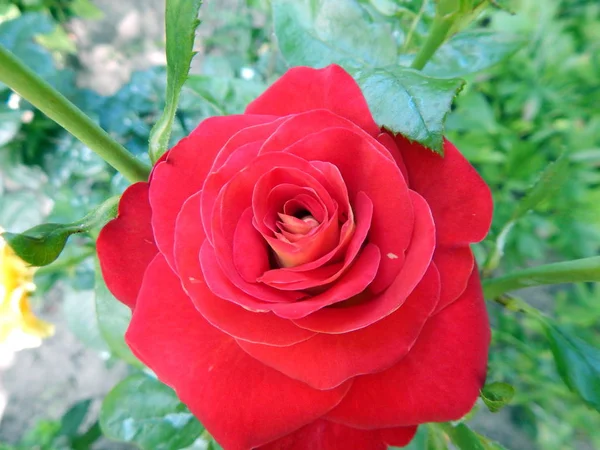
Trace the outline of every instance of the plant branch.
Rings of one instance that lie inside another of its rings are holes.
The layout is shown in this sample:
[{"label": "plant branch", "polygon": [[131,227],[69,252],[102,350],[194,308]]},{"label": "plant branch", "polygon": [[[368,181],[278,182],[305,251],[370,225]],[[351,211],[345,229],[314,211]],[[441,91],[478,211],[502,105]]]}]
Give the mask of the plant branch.
[{"label": "plant branch", "polygon": [[147,180],[149,173],[149,168],[139,161],[122,146],[113,139],[77,107],[25,65],[9,51],[0,44],[0,81],[6,85],[65,129],[97,154],[109,164],[123,174],[125,178],[132,182]]},{"label": "plant branch", "polygon": [[600,257],[591,257],[582,259],[544,265],[530,268],[508,274],[497,278],[487,279],[483,281],[483,288],[485,297],[489,299],[496,299],[506,292],[524,288],[545,285],[565,283],[600,281]]},{"label": "plant branch", "polygon": [[455,21],[456,14],[451,14],[446,16],[436,15],[428,35],[424,44],[420,49],[412,63],[411,67],[418,70],[422,70],[430,59],[447,38],[447,36]]}]

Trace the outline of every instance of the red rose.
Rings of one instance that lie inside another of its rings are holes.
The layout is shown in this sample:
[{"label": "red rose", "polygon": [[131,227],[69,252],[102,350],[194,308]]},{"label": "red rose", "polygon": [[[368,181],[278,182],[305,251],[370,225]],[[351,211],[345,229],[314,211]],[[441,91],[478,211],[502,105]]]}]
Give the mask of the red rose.
[{"label": "red rose", "polygon": [[492,202],[488,187],[452,144],[444,142],[444,158],[399,136],[395,137],[376,126],[359,87],[343,69],[334,65],[325,69],[293,68],[248,107],[244,115],[209,118],[158,162],[148,183],[136,183],[123,194],[117,218],[104,227],[97,244],[104,277],[114,295],[134,310],[126,339],[135,354],[172,388],[226,450],[267,449],[376,450],[408,444],[419,423],[458,419],[471,409],[485,380],[490,331],[478,275],[469,243],[484,239],[491,222]]}]

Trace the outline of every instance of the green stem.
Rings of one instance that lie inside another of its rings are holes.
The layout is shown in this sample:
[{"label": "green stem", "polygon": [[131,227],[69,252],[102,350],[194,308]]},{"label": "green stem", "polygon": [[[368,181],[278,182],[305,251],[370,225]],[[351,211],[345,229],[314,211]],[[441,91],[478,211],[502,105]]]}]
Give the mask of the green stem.
[{"label": "green stem", "polygon": [[445,40],[451,28],[455,21],[455,14],[444,16],[436,15],[426,40],[424,44],[417,54],[411,66],[413,69],[422,70],[430,59]]},{"label": "green stem", "polygon": [[424,0],[419,11],[413,19],[409,30],[406,36],[406,38],[402,47],[402,51],[405,52],[409,49],[416,30],[417,26],[421,20],[424,13],[428,5],[428,0]]},{"label": "green stem", "polygon": [[565,283],[600,281],[600,257],[591,257],[582,259],[539,266],[526,269],[499,277],[491,279],[487,279],[483,281],[483,288],[485,297],[489,299],[495,299],[506,292],[523,288],[545,285]]},{"label": "green stem", "polygon": [[149,173],[149,168],[129,153],[126,149],[111,138],[108,134],[72,103],[26,66],[7,49],[0,45],[0,81],[6,85],[68,131],[118,171],[122,173],[125,178],[132,182],[147,180]]}]

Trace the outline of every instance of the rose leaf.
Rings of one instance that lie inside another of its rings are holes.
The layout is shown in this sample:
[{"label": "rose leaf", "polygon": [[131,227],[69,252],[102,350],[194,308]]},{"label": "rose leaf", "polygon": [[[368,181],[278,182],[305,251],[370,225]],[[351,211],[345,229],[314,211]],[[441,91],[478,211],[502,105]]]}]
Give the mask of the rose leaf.
[{"label": "rose leaf", "polygon": [[181,403],[172,389],[153,378],[142,374],[128,377],[115,386],[104,399],[100,414],[100,425],[103,432],[107,437],[120,441],[133,443],[145,450],[179,450],[192,444],[203,432],[203,427],[189,411],[186,406]]},{"label": "rose leaf", "polygon": [[199,24],[198,15],[202,0],[167,0],[165,20],[166,32],[167,80],[165,109],[151,131],[149,141],[149,151],[152,162],[156,162],[168,148],[171,131],[178,105],[181,90],[187,78],[194,53],[193,48],[195,37],[195,31]]},{"label": "rose leaf", "polygon": [[354,76],[361,88],[366,98],[376,123],[395,133],[399,133],[443,155],[443,141],[444,121],[454,98],[463,87],[465,81],[458,79],[438,79],[424,75],[418,71],[398,66],[371,69],[367,68],[354,72]]}]

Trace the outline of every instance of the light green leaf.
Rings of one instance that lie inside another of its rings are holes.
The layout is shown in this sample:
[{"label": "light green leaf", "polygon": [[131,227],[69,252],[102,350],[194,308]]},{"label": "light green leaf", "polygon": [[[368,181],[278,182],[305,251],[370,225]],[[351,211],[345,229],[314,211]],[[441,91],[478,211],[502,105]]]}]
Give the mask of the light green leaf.
[{"label": "light green leaf", "polygon": [[495,65],[516,52],[525,42],[522,38],[514,35],[484,30],[470,30],[455,35],[439,48],[423,70],[426,75],[442,78],[452,78],[461,77],[481,71]]},{"label": "light green leaf", "polygon": [[522,217],[529,211],[534,209],[545,200],[551,198],[562,186],[567,179],[569,173],[566,169],[568,165],[568,159],[564,153],[554,162],[549,164],[540,175],[538,179],[527,191],[524,196],[519,202],[513,214],[512,219],[514,221]]},{"label": "light green leaf", "polygon": [[92,290],[76,290],[66,286],[64,297],[64,308],[66,321],[70,331],[86,346],[100,352],[107,352],[108,348],[106,343],[101,335],[98,324],[94,299],[94,294]]},{"label": "light green leaf", "polygon": [[100,333],[110,350],[114,355],[130,364],[142,367],[144,366],[133,354],[124,340],[124,336],[132,316],[130,309],[125,305],[116,300],[107,288],[102,276],[98,260],[96,257],[95,296],[96,314]]},{"label": "light green leaf", "polygon": [[21,126],[21,112],[17,110],[11,110],[4,105],[0,105],[0,148],[7,144],[16,136]]},{"label": "light green leaf", "polygon": [[544,319],[543,323],[559,373],[565,383],[572,391],[576,393],[590,406],[600,412],[600,349],[596,348],[554,323]]},{"label": "light green leaf", "polygon": [[97,6],[93,4],[91,0],[72,0],[70,7],[71,11],[78,17],[86,19],[101,19],[105,14]]},{"label": "light green leaf", "polygon": [[119,197],[115,196],[106,201],[93,211],[80,220],[69,224],[46,223],[36,226],[19,234],[6,232],[1,235],[21,259],[34,266],[45,266],[56,260],[64,248],[69,237],[73,234],[88,232],[102,226],[117,215]]},{"label": "light green leaf", "polygon": [[366,11],[354,0],[273,0],[272,6],[275,30],[280,50],[290,66],[304,65],[319,68],[335,63],[347,68],[355,67],[390,65],[396,63],[397,47],[389,29],[382,23],[373,23]]},{"label": "light green leaf", "polygon": [[439,425],[449,437],[452,442],[458,450],[504,450],[501,445],[471,430],[468,426],[463,423],[453,426],[447,423],[439,424]]},{"label": "light green leaf", "polygon": [[464,85],[464,81],[457,79],[437,79],[426,76],[415,70],[396,66],[392,67],[358,70],[354,75],[366,98],[372,113],[377,123],[395,133],[400,133],[411,140],[416,141],[443,155],[443,128],[444,120],[454,98]]},{"label": "light green leaf", "polygon": [[241,114],[249,103],[261,94],[267,87],[263,84],[255,81],[222,77],[209,76],[203,75],[190,75],[184,86],[190,90],[204,102],[207,104],[215,115]]},{"label": "light green leaf", "polygon": [[515,395],[515,390],[513,386],[509,384],[501,382],[493,382],[495,383],[486,384],[481,391],[480,396],[488,408],[492,412],[497,412],[509,403]]},{"label": "light green leaf", "polygon": [[168,148],[171,130],[178,105],[180,93],[188,75],[192,59],[194,55],[193,48],[195,36],[195,31],[199,24],[198,15],[202,0],[166,0],[166,38],[167,72],[166,103],[165,110],[151,131],[149,142],[149,151],[152,162],[156,162]]},{"label": "light green leaf", "polygon": [[105,398],[100,413],[100,425],[105,435],[112,439],[137,444],[142,450],[179,450],[192,444],[203,432],[203,427],[189,411],[186,406],[181,403],[172,389],[153,378],[141,374],[128,377],[113,388]]}]

